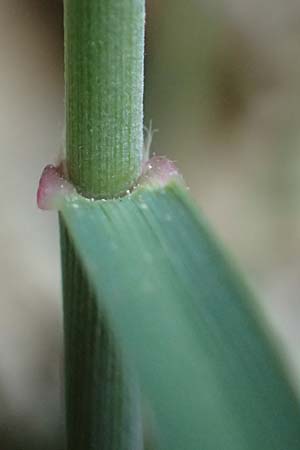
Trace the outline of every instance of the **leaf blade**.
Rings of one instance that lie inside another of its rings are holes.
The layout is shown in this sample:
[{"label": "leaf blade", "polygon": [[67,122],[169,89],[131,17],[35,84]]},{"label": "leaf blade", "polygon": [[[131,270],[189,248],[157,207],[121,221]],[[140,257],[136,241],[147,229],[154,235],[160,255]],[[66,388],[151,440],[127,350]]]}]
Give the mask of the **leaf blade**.
[{"label": "leaf blade", "polygon": [[157,419],[157,426],[162,449],[248,450],[257,449],[267,450],[298,449],[300,445],[299,406],[296,398],[286,379],[285,374],[253,310],[251,296],[215,243],[198,213],[181,187],[172,182],[164,188],[152,189],[143,188],[123,199],[93,203],[80,197],[64,203],[62,214],[71,237],[99,300],[98,307],[104,309],[115,332],[137,372],[143,392]]}]

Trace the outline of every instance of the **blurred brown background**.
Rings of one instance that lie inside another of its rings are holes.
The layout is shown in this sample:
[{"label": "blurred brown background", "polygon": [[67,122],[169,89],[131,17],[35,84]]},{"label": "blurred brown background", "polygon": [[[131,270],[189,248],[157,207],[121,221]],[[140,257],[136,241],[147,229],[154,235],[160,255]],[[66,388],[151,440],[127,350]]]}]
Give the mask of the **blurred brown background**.
[{"label": "blurred brown background", "polygon": [[[274,325],[282,349],[291,366],[294,382],[298,383],[300,371],[299,321],[300,317],[300,210],[299,206],[300,194],[300,64],[299,60],[300,32],[300,4],[298,0],[148,0],[146,55],[145,122],[160,130],[154,136],[152,150],[176,160],[196,200],[243,270]],[[62,3],[54,0],[0,0],[1,9],[0,20],[0,129],[2,210],[0,232],[1,301],[0,332],[0,450],[59,449],[62,445],[62,342],[58,234],[55,214],[38,212],[35,203],[35,192],[40,173],[44,165],[55,160],[63,141],[63,54]]]}]

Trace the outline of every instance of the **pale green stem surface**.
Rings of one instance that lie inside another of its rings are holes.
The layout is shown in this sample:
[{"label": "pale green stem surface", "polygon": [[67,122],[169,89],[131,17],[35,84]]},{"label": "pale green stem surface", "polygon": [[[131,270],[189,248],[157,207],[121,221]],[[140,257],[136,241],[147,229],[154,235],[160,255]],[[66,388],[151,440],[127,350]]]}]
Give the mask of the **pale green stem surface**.
[{"label": "pale green stem surface", "polygon": [[145,0],[65,0],[65,66],[66,88],[66,155],[69,178],[83,195],[96,198],[109,198],[121,195],[133,186],[140,173],[142,157],[143,137],[143,72]]}]

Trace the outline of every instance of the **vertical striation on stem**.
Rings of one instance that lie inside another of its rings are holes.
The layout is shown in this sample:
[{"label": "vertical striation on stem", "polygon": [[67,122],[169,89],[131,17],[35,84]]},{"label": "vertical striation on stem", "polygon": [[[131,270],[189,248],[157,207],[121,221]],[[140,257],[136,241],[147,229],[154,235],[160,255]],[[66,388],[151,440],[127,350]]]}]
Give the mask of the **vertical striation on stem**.
[{"label": "vertical striation on stem", "polygon": [[145,0],[65,0],[65,68],[66,90],[66,154],[68,173],[70,179],[78,190],[85,196],[97,198],[109,198],[121,195],[133,186],[140,173],[141,167],[143,140],[143,69]]},{"label": "vertical striation on stem", "polygon": [[[134,185],[141,172],[143,137],[143,71],[145,0],[64,0],[65,53],[66,119],[66,164],[69,179],[78,191],[87,197],[100,198],[112,198],[123,194]],[[139,396],[105,316],[93,293],[62,218],[60,222],[64,303],[67,449],[72,450],[141,450],[143,446],[142,416],[139,410],[140,404]],[[51,176],[56,174],[48,168]]]}]

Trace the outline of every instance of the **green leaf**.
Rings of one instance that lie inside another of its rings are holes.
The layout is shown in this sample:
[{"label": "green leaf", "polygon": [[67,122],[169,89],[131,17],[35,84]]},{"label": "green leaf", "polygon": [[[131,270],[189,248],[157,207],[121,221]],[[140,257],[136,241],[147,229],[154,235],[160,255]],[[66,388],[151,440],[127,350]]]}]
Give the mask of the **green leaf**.
[{"label": "green leaf", "polygon": [[[261,319],[254,300],[209,231],[201,216],[182,187],[172,181],[164,187],[140,187],[132,194],[120,199],[93,202],[80,196],[65,199],[61,211],[62,219],[95,299],[95,315],[104,315],[118,345],[123,359],[134,375],[126,371],[128,384],[137,378],[145,405],[150,411],[160,450],[295,450],[300,448],[300,418],[298,401],[270,340],[266,325]],[[96,333],[97,321],[88,320],[86,326],[90,334]],[[102,382],[95,377],[88,381],[95,384]],[[87,418],[97,421],[96,416]]]},{"label": "green leaf", "polygon": [[65,227],[61,226],[64,309],[65,371],[67,448],[71,450],[87,450],[91,449],[112,450],[141,450],[143,439],[139,392],[137,387],[129,373],[126,362],[122,360],[120,349],[97,302],[95,295],[89,284],[67,235]]}]

